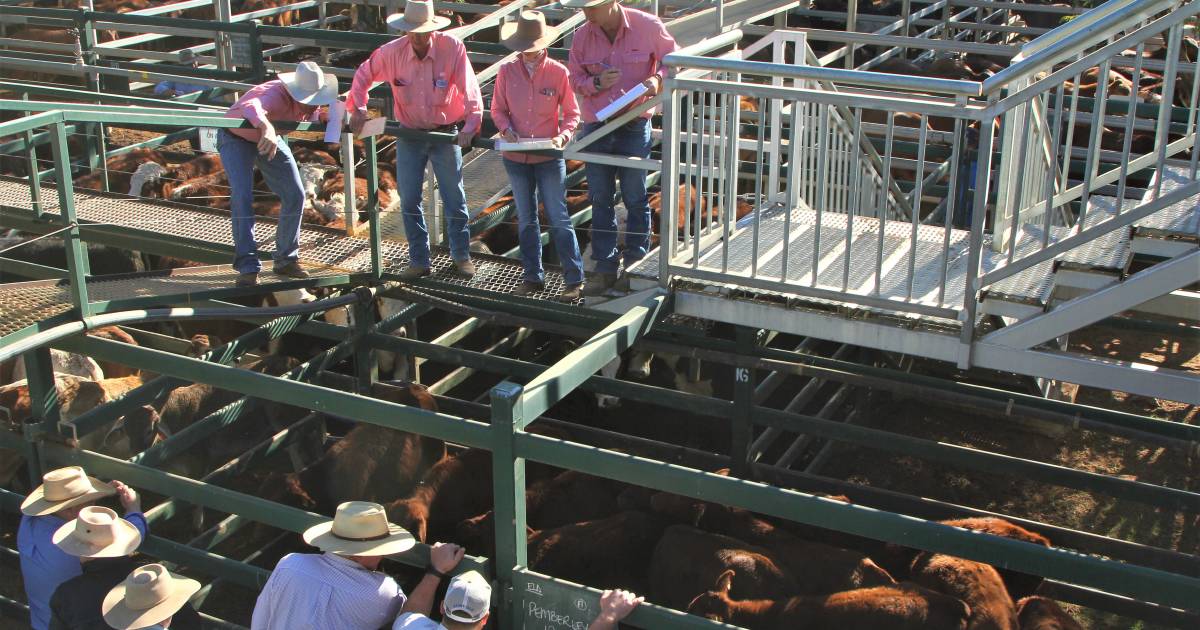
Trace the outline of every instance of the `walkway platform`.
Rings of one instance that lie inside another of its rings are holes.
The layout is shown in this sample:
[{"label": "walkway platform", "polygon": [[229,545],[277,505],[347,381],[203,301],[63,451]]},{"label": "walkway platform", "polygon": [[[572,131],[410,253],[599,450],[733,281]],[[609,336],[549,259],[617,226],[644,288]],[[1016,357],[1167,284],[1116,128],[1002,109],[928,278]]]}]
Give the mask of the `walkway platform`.
[{"label": "walkway platform", "polygon": [[[174,243],[233,255],[229,213],[190,205],[90,191],[77,191],[75,197],[76,212],[81,225],[119,226],[122,233]],[[315,226],[301,226],[301,263],[318,277],[362,273],[370,271],[370,251],[368,238],[346,236],[343,232]],[[202,272],[178,271],[160,277],[141,273],[137,279],[115,280],[97,279],[93,301],[117,297],[184,296],[192,292],[233,285],[233,271],[226,266],[216,266]],[[8,321],[25,321],[30,323],[70,308],[69,296],[53,281],[0,285],[0,332],[10,333]],[[477,264],[477,275],[470,280],[456,275],[447,249],[434,247],[433,278],[439,281],[499,293],[509,293],[521,283],[521,262],[499,256],[472,255]],[[27,180],[0,176],[0,226],[22,227],[33,214]],[[407,244],[390,240],[380,243],[384,273],[399,273],[408,264]],[[261,253],[274,251],[275,220],[258,217],[253,231]],[[546,268],[546,290],[533,299],[551,299],[562,290],[562,275],[553,267]],[[56,218],[58,210],[57,191],[54,185],[42,184],[41,192],[45,213]],[[25,295],[36,284],[36,298],[32,301]],[[60,228],[57,223],[45,223],[45,232]],[[19,216],[26,218],[19,222],[5,220]],[[277,288],[292,286],[285,282]]]}]

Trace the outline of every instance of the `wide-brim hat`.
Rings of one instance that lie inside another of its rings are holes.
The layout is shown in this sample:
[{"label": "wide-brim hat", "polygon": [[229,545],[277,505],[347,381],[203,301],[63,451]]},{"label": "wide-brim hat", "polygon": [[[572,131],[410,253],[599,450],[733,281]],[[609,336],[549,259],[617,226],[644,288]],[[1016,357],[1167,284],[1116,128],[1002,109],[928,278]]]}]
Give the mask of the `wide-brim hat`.
[{"label": "wide-brim hat", "polygon": [[115,494],[115,488],[94,477],[87,476],[81,467],[72,466],[49,471],[43,475],[43,484],[36,488],[21,504],[21,513],[31,516],[41,516],[51,514],[65,508],[94,501]]},{"label": "wide-brim hat", "polygon": [[108,625],[119,630],[129,630],[148,627],[161,622],[177,613],[201,587],[199,581],[171,574],[161,564],[151,564],[135,569],[123,582],[112,589],[103,600],[102,607],[103,618]]},{"label": "wide-brim hat", "polygon": [[336,75],[329,73],[324,73],[316,63],[311,61],[305,61],[298,64],[296,72],[278,74],[278,78],[285,86],[292,98],[304,105],[314,106],[329,105],[338,99],[338,83]]},{"label": "wide-brim hat", "polygon": [[546,48],[559,37],[559,30],[546,24],[544,14],[539,11],[522,11],[516,21],[505,23],[500,26],[500,34],[501,44],[514,51],[523,53],[539,51]]},{"label": "wide-brim hat", "polygon": [[448,17],[437,15],[435,11],[431,0],[407,0],[404,11],[400,13],[389,15],[386,19],[388,27],[394,30],[410,33],[422,33],[431,32],[443,29],[452,22]]},{"label": "wide-brim hat", "polygon": [[405,552],[415,546],[416,541],[413,535],[399,526],[389,523],[383,505],[371,502],[349,501],[338,506],[333,520],[310,527],[302,535],[305,542],[326,552],[352,556],[382,556]]},{"label": "wide-brim hat", "polygon": [[121,518],[111,509],[99,506],[90,506],[81,509],[77,517],[73,520],[66,523],[53,533],[51,540],[62,551],[75,557],[98,558],[122,557],[132,554],[141,543],[141,534],[133,524]]},{"label": "wide-brim hat", "polygon": [[580,9],[593,7],[603,5],[611,2],[615,2],[617,0],[559,0],[559,3],[562,7]]}]

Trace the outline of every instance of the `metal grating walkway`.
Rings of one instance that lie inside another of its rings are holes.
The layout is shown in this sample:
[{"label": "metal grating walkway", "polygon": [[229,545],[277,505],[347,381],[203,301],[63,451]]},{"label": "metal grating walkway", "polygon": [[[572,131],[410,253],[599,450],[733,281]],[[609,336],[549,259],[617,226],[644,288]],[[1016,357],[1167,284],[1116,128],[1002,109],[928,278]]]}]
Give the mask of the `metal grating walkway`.
[{"label": "metal grating walkway", "polygon": [[[81,223],[120,226],[148,237],[187,241],[210,247],[217,246],[232,252],[233,246],[229,214],[211,209],[157,200],[138,199],[90,191],[77,191],[75,196],[76,212]],[[332,273],[357,273],[370,271],[370,251],[368,238],[350,237],[339,231],[313,226],[302,226],[300,259],[309,270],[324,269]],[[433,253],[433,278],[439,281],[500,293],[509,293],[521,283],[522,268],[519,261],[496,256],[473,255],[478,272],[471,280],[452,274],[453,262],[445,248],[435,247]],[[31,212],[31,200],[26,180],[0,176],[0,206]],[[408,258],[407,245],[401,242],[383,241],[381,247],[384,273],[397,273],[405,268]],[[260,250],[265,253],[274,251],[275,220],[257,217],[253,234]],[[555,267],[546,268],[546,290],[532,297],[550,299],[562,290],[562,276]],[[45,212],[57,214],[57,192],[55,186],[43,183],[42,190]],[[209,288],[225,283],[232,284],[232,276],[213,275],[206,280]],[[1,285],[0,296],[14,293],[13,285]],[[8,318],[11,311],[0,305],[0,317]],[[159,282],[146,285],[166,290],[171,288]],[[127,297],[133,295],[127,292],[117,294]],[[0,209],[0,225],[4,214]]]},{"label": "metal grating walkway", "polygon": [[[1135,226],[1139,232],[1148,231],[1153,235],[1194,240],[1200,239],[1200,195],[1196,195],[1165,208],[1137,222]],[[1168,165],[1163,165],[1156,173],[1155,180],[1162,179],[1161,193],[1164,195],[1193,181],[1188,168]],[[1152,190],[1148,190],[1144,202],[1151,201]]]}]

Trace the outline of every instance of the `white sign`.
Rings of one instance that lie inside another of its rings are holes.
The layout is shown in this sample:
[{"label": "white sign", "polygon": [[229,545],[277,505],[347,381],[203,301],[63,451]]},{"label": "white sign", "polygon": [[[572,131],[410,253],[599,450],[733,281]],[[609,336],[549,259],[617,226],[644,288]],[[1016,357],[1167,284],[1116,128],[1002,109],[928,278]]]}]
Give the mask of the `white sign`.
[{"label": "white sign", "polygon": [[386,122],[386,118],[382,117],[378,117],[366,121],[357,137],[360,139],[381,134],[384,130]]},{"label": "white sign", "polygon": [[345,114],[345,104],[341,101],[336,101],[329,106],[327,128],[325,132],[324,140],[326,143],[335,144],[340,142]]},{"label": "white sign", "polygon": [[201,151],[207,153],[217,152],[217,139],[218,129],[214,128],[205,128],[199,128],[199,142]]},{"label": "white sign", "polygon": [[248,67],[253,65],[253,61],[251,49],[251,39],[250,34],[230,33],[231,55],[233,63],[238,66]]},{"label": "white sign", "polygon": [[599,122],[607,119],[619,112],[646,93],[649,89],[642,83],[639,84],[596,113],[596,117]]}]

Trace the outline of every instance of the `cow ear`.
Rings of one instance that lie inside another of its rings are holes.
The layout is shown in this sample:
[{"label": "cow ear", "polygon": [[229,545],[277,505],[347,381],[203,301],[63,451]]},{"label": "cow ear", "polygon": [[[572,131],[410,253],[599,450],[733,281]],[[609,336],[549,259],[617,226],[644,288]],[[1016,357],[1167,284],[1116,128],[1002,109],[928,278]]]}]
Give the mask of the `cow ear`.
[{"label": "cow ear", "polygon": [[732,584],[732,580],[735,574],[734,570],[725,570],[718,578],[715,590],[727,594],[731,591]]}]

